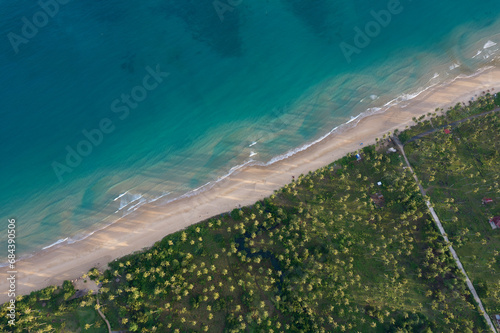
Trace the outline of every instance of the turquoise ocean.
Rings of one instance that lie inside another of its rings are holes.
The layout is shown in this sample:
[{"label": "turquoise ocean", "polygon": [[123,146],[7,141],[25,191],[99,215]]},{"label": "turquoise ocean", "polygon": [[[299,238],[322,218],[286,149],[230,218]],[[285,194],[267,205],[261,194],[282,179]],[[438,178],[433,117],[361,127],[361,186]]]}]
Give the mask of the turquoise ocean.
[{"label": "turquoise ocean", "polygon": [[500,13],[497,0],[471,1],[387,0],[265,0],[198,0],[104,1],[54,0],[50,1],[0,0],[0,204],[0,215],[7,226],[7,218],[16,218],[18,254],[26,256],[54,245],[74,242],[151,202],[162,205],[183,195],[194,195],[247,163],[269,164],[305,147],[342,124],[374,112],[381,112],[391,104],[406,103],[423,91],[463,75],[472,75],[489,66],[497,66],[500,43]]}]

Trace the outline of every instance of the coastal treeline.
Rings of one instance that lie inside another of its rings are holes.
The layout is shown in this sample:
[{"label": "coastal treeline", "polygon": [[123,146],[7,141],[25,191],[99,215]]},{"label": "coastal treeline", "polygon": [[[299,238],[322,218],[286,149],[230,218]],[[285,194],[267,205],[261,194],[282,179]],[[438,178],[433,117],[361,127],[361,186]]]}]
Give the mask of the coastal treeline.
[{"label": "coastal treeline", "polygon": [[[435,226],[410,170],[404,166],[402,155],[390,149],[394,147],[390,139],[382,138],[376,145],[366,147],[308,175],[298,175],[288,184],[269,197],[252,205],[214,217],[167,236],[148,250],[121,258],[110,263],[107,271],[91,270],[85,278],[94,280],[101,285],[98,293],[78,293],[69,281],[58,287],[50,287],[17,299],[18,315],[16,328],[7,327],[6,304],[1,309],[0,329],[18,332],[107,332],[107,327],[97,310],[101,311],[115,331],[124,330],[136,332],[484,332],[487,326],[465,283],[465,279],[452,258],[447,245]],[[498,198],[498,165],[499,123],[497,113],[488,114],[459,124],[448,137],[440,127],[471,115],[491,111],[499,101],[486,94],[474,103],[462,105],[416,120],[418,126],[400,134],[418,173],[423,172],[423,184],[432,200],[440,200],[435,206],[460,253],[464,265],[481,294],[488,309],[498,310],[498,247],[498,232],[494,237],[487,221],[476,221],[475,212],[466,211],[468,199],[481,214],[485,208],[475,201],[485,191]],[[497,201],[486,209],[493,213],[500,207]],[[413,140],[415,135],[431,130],[426,136]],[[473,159],[477,165],[479,160],[483,165],[466,166]]]}]

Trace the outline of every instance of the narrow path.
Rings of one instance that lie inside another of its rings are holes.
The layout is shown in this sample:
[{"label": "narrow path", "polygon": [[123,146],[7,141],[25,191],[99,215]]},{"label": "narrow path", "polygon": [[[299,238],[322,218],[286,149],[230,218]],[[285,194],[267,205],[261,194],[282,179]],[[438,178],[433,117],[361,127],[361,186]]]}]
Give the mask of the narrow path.
[{"label": "narrow path", "polygon": [[437,127],[414,136],[405,142],[405,144],[412,142],[442,129],[449,126],[455,126],[468,120],[471,119],[477,118],[489,114],[500,111],[500,108],[495,108],[493,110],[474,115],[468,117],[448,124]]},{"label": "narrow path", "polygon": [[[430,202],[426,200],[426,204],[439,230],[445,241],[448,245],[450,251],[457,265],[462,272],[466,278],[466,282],[468,287],[470,291],[477,303],[481,311],[483,316],[490,327],[492,332],[495,333],[497,332],[494,325],[486,312],[478,295],[463,266],[458,256],[449,240],[440,220],[432,206]],[[410,164],[405,154],[403,145],[397,136],[392,137],[393,141],[397,144],[405,160],[406,164],[412,173],[414,178],[418,185],[423,196],[425,196],[425,192],[423,188],[420,184],[419,180],[416,174]]]},{"label": "narrow path", "polygon": [[[97,310],[99,314],[105,322],[107,324],[108,330],[109,333],[112,333],[111,327],[109,322],[99,308]],[[97,305],[99,305],[100,307],[99,301],[96,293],[96,297]]]}]

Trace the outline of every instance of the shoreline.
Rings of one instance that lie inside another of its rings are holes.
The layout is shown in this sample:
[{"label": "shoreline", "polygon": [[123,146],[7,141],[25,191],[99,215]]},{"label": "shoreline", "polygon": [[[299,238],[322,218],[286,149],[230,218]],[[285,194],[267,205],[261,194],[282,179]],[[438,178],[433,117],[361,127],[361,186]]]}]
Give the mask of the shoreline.
[{"label": "shoreline", "polygon": [[[241,163],[233,166],[227,172],[216,179],[208,182],[170,199],[161,202],[160,206],[166,205],[174,201],[197,195],[211,188],[221,181],[244,168],[248,166],[268,166],[275,163],[292,156],[299,152],[305,150],[323,140],[333,134],[355,127],[360,120],[378,113],[383,113],[389,108],[398,105],[405,107],[415,98],[437,87],[445,86],[461,78],[469,78],[477,76],[488,70],[494,68],[494,66],[486,66],[469,75],[461,74],[451,80],[437,83],[430,82],[440,75],[435,74],[427,83],[424,87],[419,87],[416,92],[410,92],[399,95],[380,106],[368,108],[355,116],[351,116],[351,119],[338,125],[319,137],[271,158],[266,162],[253,160],[251,154],[248,159]],[[94,227],[86,231],[80,231],[74,234],[59,239],[40,249],[19,255],[19,260],[23,260],[28,259],[40,252],[48,249],[54,247],[69,245],[86,239],[96,232],[106,228],[115,223],[132,214],[143,206],[153,203],[172,193],[173,192],[164,192],[163,194],[152,199],[146,199],[141,195],[123,207],[127,209],[122,216],[118,216],[109,215],[103,219],[103,221],[114,217],[114,220],[108,223],[98,224]],[[112,200],[115,201],[133,190],[127,190]],[[8,265],[8,261],[2,262],[0,261],[0,268]],[[133,203],[138,200],[140,201],[129,208],[128,205]],[[253,142],[249,147],[254,145],[258,142]],[[119,208],[115,213],[119,212],[123,208]]]},{"label": "shoreline", "polygon": [[[16,277],[17,285],[16,294],[20,295],[68,280],[72,280],[81,276],[93,267],[104,269],[110,261],[123,256],[149,247],[169,234],[206,219],[229,211],[240,206],[250,205],[274,193],[273,192],[291,181],[293,176],[304,174],[329,164],[349,153],[374,143],[376,138],[396,129],[404,130],[405,126],[413,124],[412,118],[432,112],[439,107],[446,108],[460,102],[464,102],[486,90],[500,88],[500,69],[492,68],[471,76],[455,78],[451,83],[437,85],[408,101],[407,105],[393,105],[383,112],[372,114],[353,119],[358,123],[338,132],[333,130],[319,141],[301,146],[295,154],[276,161],[262,165],[255,164],[242,167],[201,192],[172,201],[164,206],[156,207],[151,204],[144,205],[140,209],[116,222],[94,232],[84,239],[74,243],[50,247],[16,263],[18,273]],[[0,303],[6,302],[8,289],[6,269],[0,273],[1,283]]]},{"label": "shoreline", "polygon": [[[246,167],[257,166],[268,166],[288,158],[298,153],[307,149],[332,135],[355,127],[361,119],[380,113],[383,113],[391,107],[398,106],[403,108],[410,104],[414,98],[427,93],[433,89],[446,86],[458,79],[467,79],[475,77],[487,71],[496,68],[493,66],[485,66],[470,74],[460,74],[450,80],[436,83],[430,83],[436,78],[436,74],[428,81],[424,87],[420,86],[415,92],[404,93],[396,97],[391,99],[384,104],[378,107],[370,107],[354,116],[349,120],[336,126],[318,138],[291,149],[283,153],[274,156],[267,162],[253,160],[250,154],[250,159],[231,167],[228,172],[220,176],[215,180],[210,181],[197,187],[170,199],[161,202],[160,206],[166,205],[178,200],[201,194],[205,191],[210,189],[218,183],[228,177]],[[172,193],[170,192],[164,192],[163,194],[152,199],[146,199],[141,195],[129,203],[139,200],[139,202],[131,207],[124,206],[127,210],[122,216],[118,216],[109,215],[102,220],[103,222],[109,218],[114,220],[108,223],[96,224],[94,228],[78,232],[56,240],[40,249],[18,255],[18,260],[26,260],[41,252],[53,247],[58,247],[72,244],[82,241],[91,236],[96,232],[105,229],[130,215],[134,215],[136,210],[141,210],[142,206],[151,204]],[[130,192],[130,188],[113,199],[113,202]],[[8,262],[0,260],[0,268],[8,266]],[[115,213],[119,212],[123,208],[119,208]],[[258,142],[254,142],[248,147],[252,146]]]}]

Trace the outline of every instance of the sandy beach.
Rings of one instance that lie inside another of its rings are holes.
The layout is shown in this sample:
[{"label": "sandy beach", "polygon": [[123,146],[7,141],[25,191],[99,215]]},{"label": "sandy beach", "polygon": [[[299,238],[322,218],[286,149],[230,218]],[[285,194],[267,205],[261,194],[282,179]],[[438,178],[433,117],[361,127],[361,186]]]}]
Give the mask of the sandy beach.
[{"label": "sandy beach", "polygon": [[[231,210],[237,207],[252,204],[256,201],[270,195],[276,190],[291,181],[293,176],[298,176],[326,165],[349,153],[374,143],[376,138],[381,138],[385,133],[404,128],[413,124],[412,118],[432,112],[438,107],[446,108],[459,102],[464,102],[488,89],[495,93],[500,87],[500,70],[494,68],[473,77],[460,78],[449,84],[436,87],[425,92],[409,102],[406,107],[394,106],[383,113],[365,117],[354,127],[341,132],[332,134],[322,141],[299,153],[268,166],[249,166],[219,182],[213,188],[194,196],[177,200],[161,207],[143,206],[132,216],[127,217],[81,241],[70,245],[56,246],[17,263],[16,294],[21,295],[47,286],[60,284],[65,280],[76,279],[93,267],[105,269],[108,262],[125,255],[151,246],[165,236],[205,219]],[[0,303],[8,300],[7,267],[3,267],[0,276]]]}]

